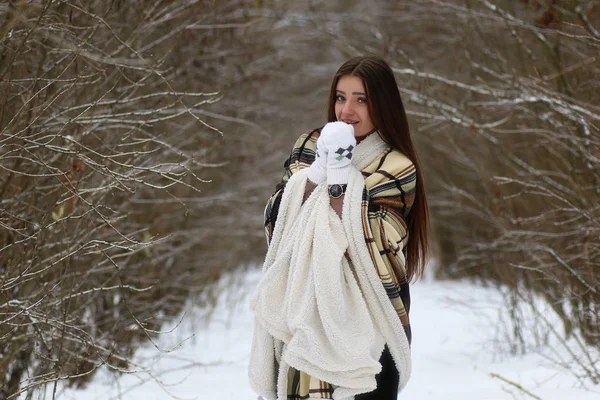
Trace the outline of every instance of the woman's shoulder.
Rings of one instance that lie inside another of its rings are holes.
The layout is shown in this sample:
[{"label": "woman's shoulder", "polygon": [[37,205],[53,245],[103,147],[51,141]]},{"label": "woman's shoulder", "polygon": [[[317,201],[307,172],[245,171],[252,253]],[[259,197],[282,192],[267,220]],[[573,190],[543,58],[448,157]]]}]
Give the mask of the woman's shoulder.
[{"label": "woman's shoulder", "polygon": [[321,128],[313,129],[305,132],[300,135],[296,140],[293,148],[298,149],[305,148],[316,149],[316,144],[317,140],[320,135]]},{"label": "woman's shoulder", "polygon": [[369,197],[372,199],[385,197],[389,198],[397,196],[405,196],[413,190],[416,182],[417,176],[414,164],[407,156],[398,150],[389,149],[369,166],[370,170],[362,172],[368,174],[365,177],[365,185],[369,192]]},{"label": "woman's shoulder", "polygon": [[285,167],[288,168],[290,173],[293,174],[298,170],[307,167],[313,162],[316,157],[317,140],[320,134],[320,128],[307,131],[300,135],[296,141],[289,157],[286,162]]},{"label": "woman's shoulder", "polygon": [[412,161],[404,154],[398,150],[392,149],[387,156],[382,166],[385,169],[393,175],[396,176],[404,171],[409,170],[414,170],[414,165]]},{"label": "woman's shoulder", "polygon": [[404,154],[398,150],[390,148],[384,152],[367,168],[372,170],[368,172],[377,172],[381,175],[387,176],[392,179],[401,176],[415,172],[415,168],[413,162]]}]

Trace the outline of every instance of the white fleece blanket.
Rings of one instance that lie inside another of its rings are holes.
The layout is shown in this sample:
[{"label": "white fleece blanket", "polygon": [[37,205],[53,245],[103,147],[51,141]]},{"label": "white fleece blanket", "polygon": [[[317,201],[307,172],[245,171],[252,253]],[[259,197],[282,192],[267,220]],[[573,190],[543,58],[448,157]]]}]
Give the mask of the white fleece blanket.
[{"label": "white fleece blanket", "polygon": [[[353,399],[355,395],[372,391],[376,386],[375,375],[382,369],[378,361],[387,342],[400,374],[400,389],[404,387],[410,375],[410,349],[402,326],[387,296],[371,260],[364,239],[361,214],[361,203],[364,181],[359,170],[363,168],[385,149],[385,145],[377,135],[371,135],[357,146],[344,203],[341,221],[331,206],[326,184],[319,185],[302,206],[302,199],[306,183],[306,169],[295,173],[288,182],[282,198],[276,225],[263,268],[263,273],[251,305],[255,318],[255,329],[249,369],[250,384],[257,393],[269,400],[287,399],[287,379],[290,366],[335,386],[334,400]],[[350,266],[344,255],[347,250],[352,261]]]}]

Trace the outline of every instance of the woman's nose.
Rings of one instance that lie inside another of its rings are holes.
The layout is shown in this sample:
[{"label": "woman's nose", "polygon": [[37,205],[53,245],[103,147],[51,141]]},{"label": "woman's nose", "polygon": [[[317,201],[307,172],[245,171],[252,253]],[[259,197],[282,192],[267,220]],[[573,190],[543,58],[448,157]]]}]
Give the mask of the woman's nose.
[{"label": "woman's nose", "polygon": [[353,111],[354,113],[352,102],[348,101],[346,101],[342,109],[342,115],[353,115]]}]

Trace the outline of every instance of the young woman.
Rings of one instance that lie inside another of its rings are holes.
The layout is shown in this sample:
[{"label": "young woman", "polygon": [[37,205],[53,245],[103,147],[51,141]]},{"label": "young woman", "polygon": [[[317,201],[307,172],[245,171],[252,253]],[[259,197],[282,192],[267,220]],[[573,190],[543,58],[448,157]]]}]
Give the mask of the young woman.
[{"label": "young woman", "polygon": [[269,246],[261,279],[251,305],[255,316],[255,328],[249,375],[252,388],[266,399],[394,399],[407,382],[410,374],[410,349],[411,333],[408,315],[410,306],[409,281],[422,275],[427,252],[428,210],[420,164],[411,138],[406,115],[392,70],[382,59],[370,56],[352,58],[342,65],[334,76],[329,97],[328,124],[300,136],[284,165],[286,173],[265,208],[265,228]]}]

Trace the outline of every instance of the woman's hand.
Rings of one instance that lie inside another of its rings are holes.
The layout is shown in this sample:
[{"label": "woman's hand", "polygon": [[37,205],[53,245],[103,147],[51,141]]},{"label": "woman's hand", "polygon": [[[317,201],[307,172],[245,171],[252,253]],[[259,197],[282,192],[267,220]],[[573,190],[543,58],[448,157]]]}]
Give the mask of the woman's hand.
[{"label": "woman's hand", "polygon": [[338,184],[342,185],[348,183],[351,160],[356,147],[356,141],[352,125],[337,121],[329,123],[325,125],[318,140],[317,145],[319,148],[319,140],[324,145],[327,156],[326,168],[327,172],[327,182],[329,185]]}]

